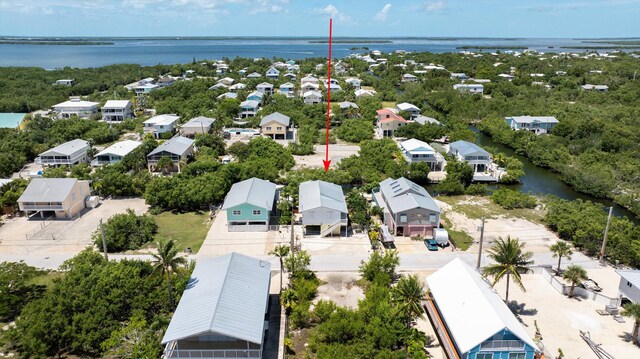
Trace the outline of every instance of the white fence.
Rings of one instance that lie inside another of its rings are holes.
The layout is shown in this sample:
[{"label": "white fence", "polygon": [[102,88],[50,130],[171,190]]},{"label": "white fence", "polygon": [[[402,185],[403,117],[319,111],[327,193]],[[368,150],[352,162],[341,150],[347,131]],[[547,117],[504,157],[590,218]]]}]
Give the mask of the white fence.
[{"label": "white fence", "polygon": [[[573,295],[586,299],[590,299],[604,305],[610,305],[617,306],[618,301],[617,298],[611,298],[600,293],[580,287],[576,286],[575,285]],[[568,295],[571,287],[563,283],[557,278],[554,276],[549,267],[538,267],[533,269],[534,271],[539,272],[546,281],[551,284],[553,288],[563,295]]]}]

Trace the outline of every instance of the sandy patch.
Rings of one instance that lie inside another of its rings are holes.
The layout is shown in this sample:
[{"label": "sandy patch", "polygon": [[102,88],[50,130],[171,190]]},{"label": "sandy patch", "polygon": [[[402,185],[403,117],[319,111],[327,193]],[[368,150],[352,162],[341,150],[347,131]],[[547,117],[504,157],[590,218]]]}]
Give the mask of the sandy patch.
[{"label": "sandy patch", "polygon": [[318,273],[318,278],[325,282],[325,283],[318,287],[318,295],[315,302],[322,299],[328,299],[333,301],[339,306],[353,308],[357,308],[358,304],[358,301],[364,298],[364,294],[362,289],[356,285],[356,282],[360,277],[358,273]]}]

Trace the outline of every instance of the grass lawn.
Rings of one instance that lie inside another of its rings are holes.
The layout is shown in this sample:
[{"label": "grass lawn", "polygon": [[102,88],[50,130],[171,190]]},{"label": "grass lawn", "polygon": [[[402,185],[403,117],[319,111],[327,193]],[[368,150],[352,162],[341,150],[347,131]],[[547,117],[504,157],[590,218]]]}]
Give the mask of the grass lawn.
[{"label": "grass lawn", "polygon": [[454,230],[449,219],[444,214],[440,217],[445,223],[447,231],[449,235],[451,241],[456,248],[456,249],[465,251],[471,246],[473,242],[473,238],[464,231]]},{"label": "grass lawn", "polygon": [[56,271],[52,271],[44,274],[40,276],[33,278],[30,282],[30,284],[40,285],[44,286],[48,288],[52,286],[53,284],[54,279],[61,278],[63,277],[65,273]]},{"label": "grass lawn", "polygon": [[488,218],[496,218],[500,216],[521,218],[534,223],[544,224],[544,212],[536,209],[505,209],[491,201],[490,197],[476,196],[468,196],[438,196],[437,199],[451,205],[453,211],[461,213],[471,219],[479,219],[483,217]]},{"label": "grass lawn", "polygon": [[[176,241],[179,248],[183,250],[190,247],[194,254],[198,252],[204,241],[211,225],[211,221],[206,213],[196,213],[192,212],[175,214],[171,212],[164,212],[155,216],[158,226],[158,232],[156,235],[156,240],[167,240],[172,239]],[[152,244],[146,248],[154,247],[156,244]]]},{"label": "grass lawn", "polygon": [[381,102],[383,108],[395,108],[397,103],[395,102],[394,102],[385,101]]}]

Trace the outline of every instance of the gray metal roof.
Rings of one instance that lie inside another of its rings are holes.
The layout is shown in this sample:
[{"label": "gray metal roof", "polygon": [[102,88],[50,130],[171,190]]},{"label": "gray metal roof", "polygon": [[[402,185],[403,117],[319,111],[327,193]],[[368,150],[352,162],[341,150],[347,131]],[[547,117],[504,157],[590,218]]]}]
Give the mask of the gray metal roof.
[{"label": "gray metal roof", "polygon": [[274,112],[266,116],[261,120],[260,125],[261,126],[265,125],[273,121],[277,122],[285,126],[289,126],[290,122],[290,117],[278,112]]},{"label": "gray metal roof", "polygon": [[215,119],[201,116],[193,118],[192,119],[182,125],[183,129],[185,127],[194,127],[198,128],[203,127],[209,128],[215,121]]},{"label": "gray metal roof", "polygon": [[463,156],[479,154],[482,155],[490,156],[490,153],[485,150],[476,144],[466,141],[460,140],[455,142],[454,142],[449,145],[449,153],[456,154]]},{"label": "gray metal roof", "polygon": [[233,252],[220,257],[202,259],[198,261],[169,325],[162,340],[162,344],[207,333],[216,333],[258,344],[262,344],[264,328],[264,320],[269,292],[271,265],[268,261],[261,260]]},{"label": "gray metal roof", "polygon": [[247,180],[233,184],[225,199],[222,209],[224,210],[230,208],[246,203],[269,210],[273,209],[273,203],[275,199],[275,195],[276,185],[268,181],[257,178],[252,178]]},{"label": "gray metal roof", "polygon": [[323,181],[317,180],[315,181],[307,181],[300,184],[299,189],[299,204],[300,212],[302,212],[319,208],[324,208],[339,211],[343,213],[347,213],[347,208],[345,199],[342,188],[338,185]]},{"label": "gray metal roof", "polygon": [[18,202],[61,202],[65,200],[75,185],[79,181],[75,178],[33,178],[23,193],[18,200]]},{"label": "gray metal roof", "polygon": [[440,122],[437,120],[433,118],[425,116],[419,116],[413,119],[413,121],[422,125],[428,123],[440,125]]},{"label": "gray metal roof", "polygon": [[514,116],[510,117],[505,118],[510,119],[518,123],[532,123],[536,122],[541,123],[557,123],[559,122],[555,117],[551,116]]},{"label": "gray metal roof", "polygon": [[339,102],[338,104],[341,109],[346,109],[352,107],[356,109],[359,109],[359,106],[356,104],[352,102],[346,101],[342,101],[344,102]]},{"label": "gray metal roof", "polygon": [[177,136],[161,144],[148,154],[148,156],[163,152],[163,151],[181,156],[185,154],[189,148],[193,145],[195,141],[191,139],[181,136]]},{"label": "gray metal roof", "polygon": [[617,273],[624,279],[631,283],[634,287],[639,288],[640,288],[640,270],[616,270],[616,274]]},{"label": "gray metal roof", "polygon": [[402,177],[396,180],[389,178],[380,183],[380,189],[383,196],[390,208],[388,208],[393,214],[417,208],[421,208],[430,210],[434,212],[440,213],[440,208],[426,190],[426,189],[407,179]]},{"label": "gray metal roof", "polygon": [[88,142],[80,139],[76,139],[59,145],[40,154],[39,156],[48,155],[54,155],[58,154],[63,155],[69,155],[73,154],[82,149],[87,150],[91,147]]}]

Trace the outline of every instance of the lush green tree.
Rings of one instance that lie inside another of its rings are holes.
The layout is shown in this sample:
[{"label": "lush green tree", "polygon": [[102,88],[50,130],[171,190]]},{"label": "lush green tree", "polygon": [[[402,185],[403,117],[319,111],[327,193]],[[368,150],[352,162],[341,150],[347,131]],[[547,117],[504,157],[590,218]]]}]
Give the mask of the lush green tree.
[{"label": "lush green tree", "polygon": [[281,245],[276,245],[273,250],[270,251],[269,254],[278,257],[280,264],[280,289],[282,292],[283,284],[284,262],[284,258],[285,258],[289,255],[290,251],[290,247],[289,246],[280,244]]},{"label": "lush green tree", "polygon": [[506,275],[506,287],[505,302],[508,302],[510,278],[513,277],[515,283],[519,286],[521,290],[526,291],[521,280],[521,273],[526,272],[533,261],[531,260],[533,253],[523,251],[525,244],[514,238],[508,237],[505,239],[499,237],[494,245],[487,251],[489,256],[495,263],[489,265],[482,269],[483,276],[493,276],[492,287]]},{"label": "lush green tree", "polygon": [[160,169],[163,174],[168,174],[173,170],[174,166],[174,164],[170,157],[164,156],[157,161],[156,166],[157,169]]},{"label": "lush green tree", "polygon": [[357,190],[353,190],[347,193],[346,200],[347,207],[349,211],[349,215],[351,222],[365,227],[369,225],[371,221],[368,211],[369,207],[369,204],[366,198]]},{"label": "lush green tree", "polygon": [[153,266],[154,272],[159,273],[166,279],[168,300],[169,307],[173,307],[172,283],[171,276],[177,272],[182,267],[186,265],[187,261],[185,258],[179,255],[179,251],[175,241],[171,240],[166,241],[160,241],[156,242],[157,248],[157,253],[152,253],[153,261]]},{"label": "lush green tree", "polygon": [[371,254],[367,262],[362,261],[359,270],[363,277],[365,279],[369,282],[374,283],[374,282],[383,285],[389,285],[395,276],[395,269],[399,263],[399,258],[397,252],[393,250],[385,251],[383,255],[376,251]]},{"label": "lush green tree", "polygon": [[570,261],[573,253],[571,246],[566,242],[561,240],[550,246],[550,249],[553,254],[553,258],[558,257],[557,273],[560,273],[561,260],[564,257]]},{"label": "lush green tree", "polygon": [[[109,218],[103,225],[105,236],[105,243],[109,252],[119,252],[129,250],[138,249],[144,244],[152,241],[155,233],[157,232],[158,226],[154,218],[146,214],[138,215],[131,209],[127,209],[126,213],[117,214]],[[101,231],[99,227],[92,235],[92,239],[97,248],[101,249],[103,248]]]},{"label": "lush green tree", "polygon": [[43,287],[32,283],[33,279],[44,274],[42,271],[28,265],[23,262],[2,262],[0,265],[0,321],[5,322],[14,320],[24,306],[29,302],[41,296],[43,292]]},{"label": "lush green tree", "polygon": [[569,265],[563,274],[563,278],[570,283],[570,287],[568,295],[571,299],[574,294],[574,289],[576,285],[578,285],[588,278],[587,273],[585,269],[579,265],[573,264],[574,265]]},{"label": "lush green tree", "polygon": [[101,348],[107,357],[122,358],[155,358],[162,356],[162,346],[159,344],[162,338],[162,329],[157,321],[153,323],[148,323],[143,312],[137,309],[123,327],[112,332],[110,337],[101,344]]},{"label": "lush green tree", "polygon": [[408,323],[423,316],[424,311],[421,303],[426,299],[426,293],[422,284],[416,275],[411,275],[409,276],[403,276],[392,290],[392,301],[395,305],[400,315],[406,318]]},{"label": "lush green tree", "polygon": [[622,310],[621,315],[631,318],[634,322],[631,336],[633,344],[640,345],[638,338],[640,334],[640,303],[629,303],[624,305]]},{"label": "lush green tree", "polygon": [[0,187],[0,207],[11,207],[15,212],[18,207],[17,201],[24,191],[28,185],[28,181],[21,179],[15,179],[10,182]]},{"label": "lush green tree", "polygon": [[535,197],[521,192],[509,189],[503,188],[497,190],[492,193],[491,197],[492,201],[506,209],[523,208],[535,208],[537,202]]},{"label": "lush green tree", "polygon": [[338,138],[353,143],[359,143],[365,140],[372,139],[373,137],[373,126],[371,122],[367,120],[353,119],[346,119],[336,131]]}]

